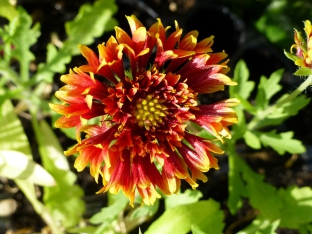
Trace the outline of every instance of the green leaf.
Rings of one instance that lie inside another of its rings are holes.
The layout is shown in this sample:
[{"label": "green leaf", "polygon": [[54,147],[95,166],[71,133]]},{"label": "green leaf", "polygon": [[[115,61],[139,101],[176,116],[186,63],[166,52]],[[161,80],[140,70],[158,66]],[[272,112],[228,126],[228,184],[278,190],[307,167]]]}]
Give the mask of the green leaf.
[{"label": "green leaf", "polygon": [[113,220],[117,218],[117,217],[124,209],[128,204],[129,202],[128,198],[125,197],[122,192],[117,193],[119,194],[114,194],[114,202],[107,207],[102,208],[101,211],[92,216],[90,220],[89,219],[90,223],[95,224],[107,223],[107,226],[110,225]]},{"label": "green leaf", "polygon": [[287,36],[285,31],[282,30],[278,25],[270,24],[267,22],[271,20],[271,17],[266,16],[268,15],[264,15],[257,21],[256,26],[260,31],[266,35],[266,36],[271,42],[276,43],[285,39],[286,35]]},{"label": "green leaf", "polygon": [[187,189],[184,193],[176,194],[174,194],[165,198],[165,205],[166,209],[169,209],[179,205],[186,204],[194,203],[198,201],[203,196],[201,192],[197,190],[195,190]]},{"label": "green leaf", "polygon": [[234,109],[236,113],[238,118],[238,122],[232,126],[232,130],[231,132],[232,136],[231,141],[235,142],[236,139],[238,139],[242,138],[245,132],[247,127],[246,125],[246,121],[245,114],[242,108],[240,107],[235,107],[232,109]]},{"label": "green leaf", "polygon": [[[259,117],[259,121],[257,125],[257,129],[262,128],[268,126],[273,126],[278,125],[282,123],[288,118],[297,114],[299,110],[306,106],[309,102],[311,98],[307,98],[303,95],[302,95],[295,98],[290,102],[288,102],[279,107],[273,111],[265,118],[263,118]],[[288,95],[288,94],[282,96],[277,103],[278,103],[282,100],[284,100]],[[260,111],[256,114],[261,117],[261,115]]]},{"label": "green leaf", "polygon": [[10,21],[15,17],[18,15],[18,11],[15,8],[15,7],[10,4],[8,0],[0,0],[0,16],[4,17]]},{"label": "green leaf", "polygon": [[256,107],[253,106],[248,100],[243,98],[243,97],[238,94],[234,94],[235,98],[239,99],[240,103],[240,105],[236,107],[235,108],[237,109],[243,107],[243,109],[244,109],[248,112],[254,115],[255,113],[256,115]]},{"label": "green leaf", "polygon": [[312,69],[305,67],[299,67],[299,68],[294,74],[294,75],[299,76],[307,76],[312,75]]},{"label": "green leaf", "polygon": [[295,61],[299,59],[299,57],[294,54],[290,53],[285,50],[284,49],[284,53],[287,58],[293,61]]},{"label": "green leaf", "polygon": [[[64,46],[75,44],[75,45],[82,44],[91,44],[95,37],[101,36],[105,31],[109,31],[113,29],[118,24],[116,20],[112,18],[113,14],[117,11],[117,7],[114,0],[97,0],[93,5],[85,4],[80,7],[79,12],[73,21],[65,23],[66,32],[69,38]],[[76,47],[73,54],[78,54],[79,52],[78,48]]]},{"label": "green leaf", "polygon": [[245,141],[247,145],[254,149],[259,149],[261,148],[261,144],[259,138],[254,134],[250,131],[247,130],[244,135],[244,137],[243,135]]},{"label": "green leaf", "polygon": [[199,229],[205,233],[211,234],[216,233],[222,233],[224,225],[223,221],[224,217],[223,212],[218,208],[220,207],[219,203],[211,199],[197,202],[195,203],[187,204],[176,206],[172,208],[165,211],[161,217],[154,221],[145,234],[160,234],[158,233],[167,234],[181,234],[186,233],[190,231],[192,225],[196,225]]},{"label": "green leaf", "polygon": [[258,174],[253,171],[245,164],[245,168],[241,172],[243,176],[243,180],[245,181],[248,194],[249,201],[252,206],[260,211],[263,216],[267,219],[274,220],[281,216],[279,210],[282,206],[281,198],[277,196],[276,189],[275,187],[267,183],[263,182],[263,176]]},{"label": "green leaf", "polygon": [[74,233],[81,234],[81,233],[86,234],[94,234],[97,228],[98,227],[90,226],[84,226],[82,227],[76,227],[68,228],[66,229],[66,233],[70,233],[70,234]]},{"label": "green leaf", "polygon": [[210,133],[206,130],[205,129],[201,129],[198,133],[196,133],[197,136],[207,139],[215,139],[215,137]]},{"label": "green leaf", "polygon": [[270,132],[255,132],[256,136],[257,135],[264,146],[269,146],[271,147],[281,155],[285,154],[285,152],[288,152],[292,154],[301,153],[306,152],[305,148],[299,140],[292,139],[293,135],[292,131],[281,133],[276,134],[274,130]]},{"label": "green leaf", "polygon": [[0,109],[1,113],[0,118],[0,150],[13,150],[21,152],[26,155],[30,158],[32,158],[31,150],[29,144],[28,140],[21,123],[19,119],[14,111],[13,106],[9,100],[5,100],[3,104]]},{"label": "green leaf", "polygon": [[192,234],[207,234],[205,232],[201,231],[199,227],[196,225],[192,225],[191,228]]},{"label": "green leaf", "polygon": [[239,209],[243,206],[242,205],[241,197],[246,197],[248,196],[248,192],[244,183],[241,177],[241,171],[243,167],[244,169],[244,165],[243,161],[238,158],[239,157],[236,153],[232,141],[232,143],[229,143],[229,148],[228,146],[227,152],[229,155],[229,175],[228,173],[229,179],[229,183],[228,187],[229,191],[229,196],[227,204],[232,215],[233,214],[234,215],[237,211]]},{"label": "green leaf", "polygon": [[282,77],[283,70],[281,69],[279,69],[271,74],[271,75],[268,80],[265,76],[263,76],[260,78],[260,82],[258,86],[258,92],[256,98],[257,107],[261,106],[262,107],[266,107],[269,103],[269,101],[272,97],[275,94],[279,91],[280,91],[282,87],[279,83]]},{"label": "green leaf", "polygon": [[232,98],[237,97],[234,95],[239,94],[242,98],[243,99],[248,99],[249,96],[254,87],[255,83],[252,81],[248,81],[249,76],[249,72],[245,62],[242,60],[240,60],[237,64],[235,68],[234,73],[233,81],[237,82],[239,84],[235,86],[231,86],[229,89],[230,97]]},{"label": "green leaf", "polygon": [[32,160],[26,155],[21,152],[13,150],[0,150],[0,175],[6,177],[10,179],[19,179],[26,180],[33,183],[43,186],[55,186],[55,181],[51,175],[43,168],[38,164]]},{"label": "green leaf", "polygon": [[[257,29],[267,37],[269,41],[279,46],[285,47],[291,45],[285,42],[291,43],[293,40],[293,32],[294,24],[290,17],[281,17],[281,15],[287,15],[288,12],[284,12],[287,10],[287,7],[290,7],[291,11],[293,11],[295,4],[291,4],[293,1],[277,0],[273,0],[275,1],[270,1],[270,3],[266,10],[258,20],[255,25]],[[296,11],[300,10],[297,6]]]},{"label": "green leaf", "polygon": [[228,205],[231,212],[233,215],[241,205],[241,197],[248,197],[251,205],[255,208],[259,210],[265,219],[275,220],[279,217],[280,213],[279,209],[283,206],[280,198],[277,194],[275,187],[267,183],[263,182],[263,176],[258,174],[251,170],[247,164],[237,155],[235,151],[234,146],[233,147],[228,149],[229,159],[229,165],[230,169],[229,176],[229,196]]},{"label": "green leaf", "polygon": [[272,222],[271,220],[266,219],[261,216],[258,216],[252,223],[241,231],[236,234],[273,234],[277,233],[276,230],[277,229],[280,222],[280,220],[278,219]]},{"label": "green leaf", "polygon": [[48,55],[46,64],[40,64],[37,72],[32,81],[33,83],[37,83],[42,80],[51,83],[54,73],[63,73],[65,70],[65,65],[71,60],[71,56],[79,54],[78,45],[83,44],[88,45],[93,43],[95,37],[99,37],[106,31],[112,30],[117,24],[116,20],[112,18],[113,14],[117,11],[117,7],[114,2],[114,0],[97,0],[93,5],[87,4],[82,5],[79,12],[74,20],[65,24],[66,31],[68,35],[68,39],[64,43],[62,47],[58,50],[51,44],[47,46]]},{"label": "green leaf", "polygon": [[38,134],[41,138],[38,140],[39,146],[39,150],[43,164],[47,171],[51,173],[58,184],[54,188],[44,187],[44,193],[43,200],[45,205],[50,211],[54,219],[62,223],[63,227],[71,227],[77,225],[80,220],[85,208],[84,202],[80,199],[83,195],[83,191],[79,186],[75,184],[77,178],[75,174],[69,170],[69,166],[59,142],[52,129],[45,121],[41,121],[39,125]]},{"label": "green leaf", "polygon": [[[14,150],[22,153],[30,159],[32,159],[31,151],[28,140],[21,123],[15,112],[12,104],[10,100],[5,100],[3,104],[0,109],[0,150]],[[40,211],[46,218],[49,218],[49,214],[46,213],[45,208],[37,199],[37,195],[33,183],[24,180],[16,179],[14,181],[32,204],[35,205],[36,212]],[[0,94],[2,94],[1,89]]]},{"label": "green leaf", "polygon": [[15,24],[14,28],[14,32],[11,37],[12,41],[14,45],[14,50],[12,50],[12,56],[16,58],[20,64],[20,69],[21,77],[23,81],[28,81],[29,66],[30,62],[36,57],[31,53],[30,48],[37,40],[40,35],[39,24],[35,24],[32,28],[32,21],[31,17],[27,13],[27,12],[20,7],[19,9],[19,13],[18,17],[13,20],[10,24]]},{"label": "green leaf", "polygon": [[260,79],[260,84],[259,82],[258,89],[256,99],[255,98],[256,103],[255,108],[259,109],[263,109],[267,107],[269,102],[269,101],[266,97],[264,88],[262,83],[264,83],[263,80],[266,79],[263,75]]},{"label": "green leaf", "polygon": [[131,214],[130,218],[131,220],[143,218],[141,217],[152,217],[158,211],[159,205],[159,200],[155,200],[157,201],[152,205],[148,206],[147,205],[136,208]]},{"label": "green leaf", "polygon": [[283,208],[281,210],[281,217],[280,215],[281,221],[280,226],[284,228],[288,228],[295,229],[299,228],[302,225],[306,225],[312,222],[312,191],[310,187],[304,187],[300,188],[292,186],[285,189],[279,189],[278,194],[281,198],[284,204]]}]

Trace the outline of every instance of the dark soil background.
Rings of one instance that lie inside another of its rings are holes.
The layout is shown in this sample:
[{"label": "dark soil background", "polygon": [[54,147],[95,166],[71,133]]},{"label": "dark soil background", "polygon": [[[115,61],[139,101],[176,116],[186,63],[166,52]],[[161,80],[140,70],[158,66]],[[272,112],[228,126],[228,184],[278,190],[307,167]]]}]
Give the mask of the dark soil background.
[{"label": "dark soil background", "polygon": [[[284,92],[290,92],[300,84],[300,80],[291,75],[296,69],[292,63],[283,55],[283,51],[273,45],[262,35],[254,29],[254,23],[263,13],[268,1],[240,1],[172,0],[154,0],[148,1],[116,0],[119,9],[115,17],[119,22],[120,27],[128,31],[129,27],[125,15],[135,14],[146,27],[150,26],[158,16],[166,26],[174,26],[174,20],[177,20],[184,33],[195,29],[199,31],[199,40],[215,34],[215,42],[212,48],[216,52],[224,50],[228,53],[230,60],[229,66],[233,69],[238,60],[244,59],[250,71],[250,78],[258,83],[261,75],[269,76],[272,72],[283,67],[285,71],[282,81]],[[257,172],[265,175],[266,181],[277,187],[285,187],[290,185],[307,186],[312,186],[312,148],[310,144],[312,137],[312,130],[311,121],[312,113],[310,104],[296,116],[291,118],[277,129],[295,131],[295,138],[302,140],[307,147],[307,153],[300,155],[290,155],[280,156],[269,149],[265,149],[261,152],[252,150],[241,142],[237,147],[242,157],[246,159],[250,166]],[[34,22],[40,22],[42,32],[38,43],[31,48],[37,59],[36,64],[45,61],[46,46],[50,41],[51,32],[57,33],[61,40],[65,39],[64,22],[74,19],[80,6],[85,3],[95,1],[79,0],[74,1],[64,0],[20,0],[16,1],[33,17]],[[228,194],[228,166],[226,157],[219,157],[221,170],[209,172],[209,180],[207,184],[202,184],[198,187],[203,193],[205,198],[212,198],[220,202],[226,216],[226,227],[224,231],[226,234],[235,233],[250,223],[255,216],[255,212],[248,204],[248,200],[244,201],[244,206],[234,217],[230,214],[226,206]],[[20,234],[25,233],[42,232],[45,225],[41,219],[34,211],[31,205],[17,188],[12,181],[1,179],[0,184],[0,199],[11,198],[16,201],[17,207],[15,213],[7,217],[0,217],[0,233]],[[94,195],[102,187],[96,184],[86,169],[83,173],[77,173],[79,185],[84,189],[87,209],[84,217],[89,218],[106,204],[106,194]],[[30,123],[21,117],[27,134],[35,149],[36,145],[31,128]],[[227,98],[220,94],[201,96],[202,102]],[[64,148],[74,143],[65,137],[61,132],[57,131]],[[85,62],[81,56],[76,56],[68,66],[69,68]],[[95,45],[107,40],[113,32],[108,32],[96,40]],[[61,85],[58,73],[55,77],[54,89],[57,90]],[[294,230],[287,230],[279,229],[278,234],[293,234],[298,232]],[[141,230],[144,232],[150,223],[142,225]],[[307,89],[306,94],[311,97],[311,92]],[[189,188],[189,186],[182,184],[184,189]],[[230,78],[234,71],[229,74]],[[35,158],[40,161],[39,157]]]}]

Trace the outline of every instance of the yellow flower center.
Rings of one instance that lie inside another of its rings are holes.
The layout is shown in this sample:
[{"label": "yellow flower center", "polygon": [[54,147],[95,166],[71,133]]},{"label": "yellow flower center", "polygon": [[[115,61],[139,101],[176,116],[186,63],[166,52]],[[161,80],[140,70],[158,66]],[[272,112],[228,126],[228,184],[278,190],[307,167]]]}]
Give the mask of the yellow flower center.
[{"label": "yellow flower center", "polygon": [[136,104],[132,114],[134,115],[135,121],[140,127],[144,127],[148,130],[153,129],[157,126],[163,122],[163,117],[165,117],[168,113],[168,108],[160,102],[158,98],[157,98],[152,95],[147,95],[145,99],[141,100],[139,100]]}]

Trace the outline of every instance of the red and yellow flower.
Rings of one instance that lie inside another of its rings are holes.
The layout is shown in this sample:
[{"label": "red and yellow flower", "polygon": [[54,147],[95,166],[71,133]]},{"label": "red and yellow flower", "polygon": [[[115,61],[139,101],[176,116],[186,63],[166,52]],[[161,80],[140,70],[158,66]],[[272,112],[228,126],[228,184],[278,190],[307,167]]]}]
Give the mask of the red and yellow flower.
[{"label": "red and yellow flower", "polygon": [[[311,69],[312,69],[312,26],[310,21],[306,20],[305,22],[304,20],[304,30],[307,38],[303,38],[300,32],[295,29],[294,32],[294,38],[295,44],[292,45],[289,53],[285,51],[285,55],[290,59],[293,60],[296,65],[300,67],[305,67]],[[297,50],[295,51],[297,52],[293,52],[293,49]]]},{"label": "red and yellow flower", "polygon": [[[197,42],[198,32],[193,30],[182,37],[182,30],[175,21],[175,30],[167,36],[169,27],[164,27],[160,19],[147,30],[134,15],[127,17],[131,31],[131,36],[119,27],[115,27],[116,37],[111,36],[107,43],[98,45],[99,56],[85,45],[78,46],[89,64],[74,68],[60,79],[67,84],[55,93],[64,104],[50,104],[51,108],[63,116],[57,120],[56,126],[60,128],[76,127],[77,144],[65,153],[66,155],[79,154],[74,165],[80,172],[90,163],[90,172],[97,182],[100,174],[103,181],[103,188],[98,192],[118,193],[121,189],[133,205],[136,192],[141,196],[145,204],[152,205],[159,196],[157,188],[167,195],[178,192],[182,178],[195,189],[198,185],[195,180],[207,181],[207,177],[202,173],[212,168],[219,169],[217,160],[211,153],[220,154],[224,152],[210,141],[193,134],[188,130],[187,121],[195,123],[219,140],[230,137],[228,126],[237,122],[237,116],[231,107],[239,104],[235,98],[205,105],[198,105],[198,94],[205,94],[223,90],[225,85],[236,85],[226,74],[228,70],[225,52],[212,53],[213,36]],[[86,136],[82,139],[81,132]]]}]

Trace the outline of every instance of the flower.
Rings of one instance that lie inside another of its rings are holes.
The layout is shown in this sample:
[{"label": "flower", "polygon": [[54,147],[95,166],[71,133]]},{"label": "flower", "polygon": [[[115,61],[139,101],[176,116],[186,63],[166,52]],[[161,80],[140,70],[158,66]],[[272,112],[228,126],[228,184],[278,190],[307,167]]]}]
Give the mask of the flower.
[{"label": "flower", "polygon": [[[229,125],[237,122],[237,115],[231,107],[238,104],[238,99],[230,99],[206,105],[198,105],[198,95],[224,90],[224,85],[236,85],[226,74],[228,72],[227,61],[222,62],[227,56],[224,52],[212,53],[213,36],[197,42],[198,32],[193,30],[182,37],[182,30],[175,21],[175,30],[167,36],[170,27],[164,27],[160,19],[147,30],[134,15],[127,17],[131,31],[132,37],[119,27],[115,27],[116,37],[110,37],[107,43],[98,45],[99,56],[85,45],[79,45],[80,50],[88,63],[72,70],[60,78],[66,84],[55,94],[64,104],[50,104],[51,108],[62,115],[56,122],[56,126],[60,128],[76,127],[77,145],[65,152],[66,155],[79,154],[74,165],[80,172],[90,163],[90,173],[97,182],[100,175],[103,181],[103,188],[98,192],[118,193],[121,189],[133,205],[136,192],[142,197],[143,203],[148,205],[153,204],[160,195],[157,188],[167,195],[178,192],[182,179],[186,180],[194,189],[198,186],[196,180],[208,181],[203,173],[212,168],[219,169],[217,160],[211,153],[223,154],[223,151],[209,140],[192,134],[187,125],[188,121],[193,122],[209,132],[212,136],[222,141],[223,137],[230,138]],[[80,133],[86,133],[83,140]]]},{"label": "flower", "polygon": [[[311,21],[307,20],[303,22],[305,26],[304,29],[306,35],[306,39],[303,38],[300,32],[295,29],[294,32],[294,38],[295,44],[292,45],[289,53],[285,51],[285,55],[290,59],[294,61],[297,66],[301,67],[305,67],[311,69],[312,69],[312,30]],[[297,50],[294,54],[293,49]]]}]

